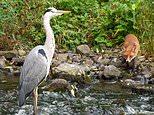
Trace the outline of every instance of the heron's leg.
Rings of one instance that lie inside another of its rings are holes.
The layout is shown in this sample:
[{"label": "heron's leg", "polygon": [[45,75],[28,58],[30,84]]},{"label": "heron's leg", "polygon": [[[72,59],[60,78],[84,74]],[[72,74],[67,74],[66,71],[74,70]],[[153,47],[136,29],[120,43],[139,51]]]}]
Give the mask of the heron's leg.
[{"label": "heron's leg", "polygon": [[34,87],[33,94],[33,105],[34,115],[37,115],[37,104],[38,92],[38,87],[36,87],[35,89]]}]

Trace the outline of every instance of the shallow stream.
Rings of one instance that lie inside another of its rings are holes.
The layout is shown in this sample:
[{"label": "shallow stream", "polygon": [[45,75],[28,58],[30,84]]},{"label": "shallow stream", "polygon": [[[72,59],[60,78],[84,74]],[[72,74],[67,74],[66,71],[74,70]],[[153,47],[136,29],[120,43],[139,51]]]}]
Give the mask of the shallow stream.
[{"label": "shallow stream", "polygon": [[[39,113],[41,115],[53,115],[51,114],[58,115],[120,115],[131,114],[154,115],[154,95],[146,94],[141,95],[134,93],[132,93],[130,89],[127,89],[122,87],[117,83],[102,83],[98,82],[83,88],[79,87],[78,88],[78,94],[75,98],[70,96],[68,92],[54,92],[44,91],[39,93],[38,107]],[[17,77],[9,75],[0,75],[0,115],[10,114],[17,115],[32,115],[32,97],[28,98],[28,99],[25,105],[20,108],[18,107],[17,100],[17,89],[18,81],[19,77]]]}]

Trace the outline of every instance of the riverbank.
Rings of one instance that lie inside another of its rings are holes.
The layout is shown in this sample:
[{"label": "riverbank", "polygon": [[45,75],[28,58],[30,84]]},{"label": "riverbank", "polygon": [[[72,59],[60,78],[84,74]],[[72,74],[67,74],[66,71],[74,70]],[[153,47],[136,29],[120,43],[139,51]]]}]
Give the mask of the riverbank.
[{"label": "riverbank", "polygon": [[[137,57],[134,71],[132,68],[127,68],[126,63],[124,63],[120,53],[120,49],[109,49],[107,48],[102,51],[102,53],[93,53],[87,45],[80,45],[75,52],[71,51],[66,51],[61,49],[56,51],[51,66],[51,70],[47,82],[48,86],[50,86],[51,85],[54,90],[52,83],[56,84],[54,80],[58,81],[57,84],[64,85],[66,85],[65,83],[75,84],[80,87],[80,86],[84,86],[92,84],[96,81],[104,82],[109,83],[119,83],[124,87],[131,88],[132,92],[139,93],[154,93],[154,60],[151,56],[147,58],[143,56],[139,56]],[[28,52],[28,51],[19,50],[17,51],[1,51],[0,54],[0,75],[4,74],[2,73],[9,74],[13,74],[17,76],[19,76],[20,72],[20,69]],[[55,79],[62,79],[67,81],[62,83],[61,83],[57,80]],[[56,86],[58,85],[53,85]]]}]

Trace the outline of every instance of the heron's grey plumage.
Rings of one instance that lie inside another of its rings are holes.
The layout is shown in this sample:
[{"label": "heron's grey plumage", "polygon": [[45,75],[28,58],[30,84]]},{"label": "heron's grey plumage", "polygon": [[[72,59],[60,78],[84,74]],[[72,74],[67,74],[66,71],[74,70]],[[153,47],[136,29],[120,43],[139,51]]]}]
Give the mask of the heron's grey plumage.
[{"label": "heron's grey plumage", "polygon": [[38,46],[34,48],[29,54],[25,60],[24,64],[21,70],[20,78],[19,95],[19,106],[22,106],[24,104],[25,100],[33,90],[33,89],[39,85],[42,80],[44,80],[44,79],[47,75],[49,71],[49,66],[48,61],[45,56],[41,55],[38,51],[40,50],[38,49],[43,49],[46,53],[46,49],[42,46]]},{"label": "heron's grey plumage", "polygon": [[38,91],[37,93],[38,86],[47,76],[49,72],[51,62],[54,54],[55,48],[55,43],[54,34],[52,29],[50,25],[50,20],[52,17],[61,15],[65,13],[69,13],[71,11],[66,11],[58,10],[54,8],[48,8],[45,12],[43,18],[43,22],[46,34],[46,40],[44,45],[37,46],[31,50],[27,57],[26,57],[25,61],[21,70],[19,88],[19,106],[22,106],[24,103],[27,97],[33,92],[34,105],[33,110],[34,110],[34,114],[37,114],[37,103]]}]

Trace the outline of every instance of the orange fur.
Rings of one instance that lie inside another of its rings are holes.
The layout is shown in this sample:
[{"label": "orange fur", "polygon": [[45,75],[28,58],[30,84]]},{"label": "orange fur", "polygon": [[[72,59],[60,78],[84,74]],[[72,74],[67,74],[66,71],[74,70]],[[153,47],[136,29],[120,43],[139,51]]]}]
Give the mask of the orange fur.
[{"label": "orange fur", "polygon": [[128,34],[125,39],[124,43],[123,44],[123,50],[122,54],[123,56],[126,60],[126,62],[130,62],[137,56],[140,49],[140,47],[138,39],[135,35],[131,34]]}]

